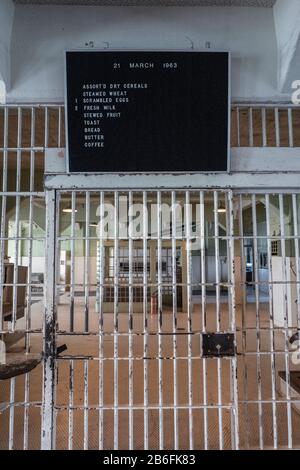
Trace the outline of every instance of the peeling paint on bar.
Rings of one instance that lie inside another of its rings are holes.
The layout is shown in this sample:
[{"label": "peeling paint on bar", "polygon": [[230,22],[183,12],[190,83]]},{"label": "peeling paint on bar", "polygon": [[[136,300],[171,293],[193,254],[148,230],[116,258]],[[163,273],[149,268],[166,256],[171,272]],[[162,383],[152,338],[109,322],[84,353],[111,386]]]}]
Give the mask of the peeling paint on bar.
[{"label": "peeling paint on bar", "polygon": [[46,198],[47,215],[46,222],[46,245],[45,250],[46,258],[45,281],[45,316],[43,336],[44,365],[43,368],[43,398],[42,421],[41,450],[49,450],[55,448],[55,415],[54,410],[56,386],[56,333],[55,335],[56,325],[55,286],[55,265],[56,253],[55,244],[56,228],[55,224],[56,206],[56,198],[55,191],[46,191]]}]

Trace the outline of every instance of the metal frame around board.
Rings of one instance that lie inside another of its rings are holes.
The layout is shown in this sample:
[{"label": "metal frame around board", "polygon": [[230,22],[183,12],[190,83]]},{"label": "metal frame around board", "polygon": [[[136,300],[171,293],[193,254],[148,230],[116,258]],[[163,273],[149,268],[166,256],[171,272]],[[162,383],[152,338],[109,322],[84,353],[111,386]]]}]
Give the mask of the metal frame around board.
[{"label": "metal frame around board", "polygon": [[[231,147],[230,143],[231,135],[231,52],[226,50],[195,49],[148,49],[144,48],[140,49],[134,49],[120,48],[114,49],[106,48],[108,49],[90,48],[91,49],[84,48],[80,49],[68,49],[64,51],[64,92],[65,114],[66,151],[67,165],[67,173],[76,174],[81,174],[81,172],[70,172],[69,165],[69,147],[68,114],[67,79],[67,53],[72,52],[106,53],[115,52],[174,52],[211,53],[211,54],[224,52],[228,54],[228,123],[227,146],[227,171],[215,171],[212,173],[223,174],[229,174],[231,170],[231,162],[230,153]],[[85,173],[110,174],[151,174],[155,175],[160,174],[183,174],[183,172],[171,170],[167,172],[163,171],[136,172],[104,172],[106,171],[98,172],[87,172]],[[208,171],[189,171],[188,174],[204,174]]]}]

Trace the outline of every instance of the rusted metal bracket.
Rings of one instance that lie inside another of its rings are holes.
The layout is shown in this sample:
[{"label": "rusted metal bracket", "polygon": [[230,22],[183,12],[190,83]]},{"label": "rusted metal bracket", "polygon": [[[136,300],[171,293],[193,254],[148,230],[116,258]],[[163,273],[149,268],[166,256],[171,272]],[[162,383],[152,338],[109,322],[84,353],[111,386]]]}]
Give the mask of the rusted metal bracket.
[{"label": "rusted metal bracket", "polygon": [[[9,353],[6,357],[6,364],[0,364],[0,380],[7,380],[30,372],[38,366],[42,361],[44,357],[44,353],[40,354],[29,354]],[[65,344],[57,348],[56,355],[57,359],[61,353],[67,350],[67,345]]]},{"label": "rusted metal bracket", "polygon": [[24,354],[10,353],[6,355],[6,364],[0,364],[0,380],[6,380],[28,373],[37,367],[42,361],[42,354]]},{"label": "rusted metal bracket", "polygon": [[58,358],[60,354],[67,350],[68,349],[66,344],[63,345],[58,347],[57,346],[56,357],[57,358]]},{"label": "rusted metal bracket", "polygon": [[295,342],[298,341],[299,341],[299,331],[297,331],[290,339],[289,341],[291,345]]}]

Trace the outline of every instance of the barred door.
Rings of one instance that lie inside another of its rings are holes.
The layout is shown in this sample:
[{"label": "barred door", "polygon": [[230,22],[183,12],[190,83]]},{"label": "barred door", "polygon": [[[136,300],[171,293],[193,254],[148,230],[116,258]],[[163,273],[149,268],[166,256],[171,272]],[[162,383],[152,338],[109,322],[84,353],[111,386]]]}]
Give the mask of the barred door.
[{"label": "barred door", "polygon": [[[48,235],[56,240],[49,243],[56,252],[56,280],[49,278],[48,295],[54,301],[53,316],[50,308],[46,331],[51,335],[57,318],[58,326],[49,348],[49,362],[45,363],[45,375],[50,378],[44,411],[45,431],[56,428],[56,433],[47,437],[55,448],[114,449],[235,448],[239,447],[237,392],[236,317],[234,271],[233,203],[231,192],[179,191],[129,191],[121,192],[101,191],[59,191],[47,205],[53,212],[47,220],[57,220],[57,225]],[[54,338],[56,347],[66,342],[68,350],[50,362]],[[57,374],[57,386],[51,389],[51,382]],[[51,415],[52,399],[55,400],[55,413]]]},{"label": "barred door", "polygon": [[[270,449],[299,447],[299,416],[295,382],[298,368],[297,336],[299,317],[299,194],[233,194],[229,191],[190,191],[59,191],[56,195],[56,278],[53,295],[58,324],[54,342],[67,344],[69,350],[57,357],[53,364],[58,380],[53,390],[55,410],[52,420],[55,447],[74,449]],[[168,264],[163,257],[170,249],[172,258]],[[171,268],[171,277],[165,274]]]},{"label": "barred door", "polygon": [[[298,449],[300,445],[298,332],[300,328],[299,195],[296,190],[249,191],[201,190],[70,190],[43,189],[44,160],[46,147],[64,148],[63,106],[1,106],[0,113],[0,157],[1,165],[0,290],[1,358],[5,349],[8,361],[30,359],[34,369],[23,368],[24,375],[13,376],[1,367],[0,396],[0,449],[56,448],[209,449],[247,448],[254,449]],[[262,142],[271,146],[294,145],[298,142],[296,109],[263,110]],[[248,127],[239,125],[248,113],[237,107],[237,146],[248,142],[241,133]],[[275,110],[275,133],[269,135],[264,121]],[[286,114],[290,132],[280,128],[281,114]]]}]

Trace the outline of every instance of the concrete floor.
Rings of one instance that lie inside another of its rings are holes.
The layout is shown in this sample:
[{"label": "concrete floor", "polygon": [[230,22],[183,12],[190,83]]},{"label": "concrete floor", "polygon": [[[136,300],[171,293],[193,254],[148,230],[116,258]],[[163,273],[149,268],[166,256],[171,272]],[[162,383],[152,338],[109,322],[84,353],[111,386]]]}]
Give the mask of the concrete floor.
[{"label": "concrete floor", "polygon": [[[248,402],[258,399],[258,374],[257,359],[256,355],[242,357],[242,333],[238,331],[238,387],[241,448],[259,448],[259,410],[257,404]],[[163,412],[164,444],[165,449],[174,449],[173,370],[174,360],[169,359],[172,355],[172,318],[170,309],[164,309],[162,330],[163,372],[163,405],[168,408]],[[199,332],[192,337],[193,410],[193,426],[194,448],[204,449],[204,443],[203,382],[203,359],[199,359],[200,349],[200,333],[202,328],[200,303],[193,306],[193,332]],[[177,355],[184,359],[177,359],[178,383],[178,404],[184,408],[178,411],[179,427],[179,444],[181,449],[187,449],[189,445],[188,437],[189,421],[187,408],[188,400],[188,351],[186,314],[178,312],[178,348]],[[156,450],[159,446],[159,416],[156,408],[159,401],[158,386],[158,317],[149,316],[149,340],[148,359],[149,395],[149,447]],[[88,401],[90,408],[99,404],[99,369],[98,336],[69,336],[60,334],[57,343],[68,345],[67,355],[86,355],[95,358],[89,362],[89,386]],[[133,412],[134,449],[143,449],[144,417],[143,344],[144,336],[135,334],[133,338],[133,404],[138,409]],[[119,358],[118,364],[119,442],[119,449],[128,449],[129,424],[128,411],[121,408],[128,406],[129,398],[128,336],[120,334],[118,338]],[[58,364],[57,405],[58,409],[57,418],[56,444],[58,449],[66,449],[68,445],[68,415],[69,391],[69,360],[59,360]],[[219,439],[218,392],[218,378],[217,359],[206,360],[207,368],[207,403],[214,408],[208,410],[207,419],[208,448],[217,450],[220,445]],[[74,378],[74,407],[82,407],[74,411],[74,438],[73,445],[75,449],[83,448],[84,424],[84,362],[78,359],[75,363]],[[104,354],[103,393],[104,406],[110,408],[114,402],[114,351],[113,336],[105,335],[103,343]],[[40,446],[40,407],[29,408],[29,448],[37,450]],[[247,352],[256,351],[255,304],[248,304],[244,316],[247,333]],[[262,404],[263,443],[265,449],[273,447],[272,404]],[[287,422],[287,404],[276,403],[279,448],[286,448],[288,443]],[[262,400],[272,399],[270,354],[261,356]],[[260,304],[261,351],[270,352],[270,340],[268,304]],[[221,359],[222,404],[230,406],[231,359]],[[98,449],[99,421],[99,410],[91,409],[88,414],[88,441],[90,449]],[[30,373],[30,402],[40,403],[42,398],[42,371],[39,367]],[[14,448],[23,448],[24,406],[15,406],[14,429]],[[113,449],[114,425],[113,410],[104,410],[104,448]],[[278,371],[284,370],[284,340],[283,332],[275,331],[276,359],[276,380],[278,389]],[[231,449],[231,410],[223,409],[222,414],[222,431],[224,448]],[[69,314],[69,298],[63,295],[58,311],[59,331],[68,330]],[[8,448],[9,409],[0,414],[0,449]],[[293,446],[300,449],[300,416],[292,409]],[[83,328],[83,298],[79,297],[75,299],[75,332]],[[210,302],[207,306],[207,331],[216,331],[215,305]],[[41,326],[42,302],[32,305],[32,328]],[[94,306],[95,299],[90,297],[90,332],[97,332],[99,316],[95,313]],[[9,402],[10,382],[0,382],[0,407]],[[15,402],[24,402],[24,377],[17,377]],[[229,331],[227,303],[221,303],[222,331]],[[119,313],[119,333],[128,333],[128,313]],[[139,334],[143,329],[143,316],[135,313],[133,331]],[[105,314],[104,329],[107,334],[113,332],[113,314]],[[39,352],[41,348],[41,336],[37,334],[31,336],[32,352]],[[241,328],[242,310],[237,307],[237,327]],[[22,346],[20,342],[13,350],[19,351]],[[277,400],[284,398],[277,393]],[[291,364],[292,371],[298,369]],[[248,375],[245,384],[245,371]]]}]

